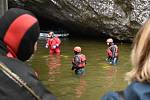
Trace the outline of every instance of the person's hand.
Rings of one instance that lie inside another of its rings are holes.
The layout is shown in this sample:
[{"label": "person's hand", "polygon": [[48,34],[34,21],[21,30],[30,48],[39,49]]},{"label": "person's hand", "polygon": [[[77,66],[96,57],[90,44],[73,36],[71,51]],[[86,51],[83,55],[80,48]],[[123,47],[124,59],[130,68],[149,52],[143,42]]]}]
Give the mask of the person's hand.
[{"label": "person's hand", "polygon": [[53,49],[57,49],[56,48],[55,44],[54,46],[52,46]]},{"label": "person's hand", "polygon": [[48,48],[48,45],[45,45],[45,48]]},{"label": "person's hand", "polygon": [[107,61],[108,61],[108,58],[104,59]]},{"label": "person's hand", "polygon": [[72,70],[76,69],[72,66],[71,70]]},{"label": "person's hand", "polygon": [[59,44],[56,44],[56,47],[59,47]]}]

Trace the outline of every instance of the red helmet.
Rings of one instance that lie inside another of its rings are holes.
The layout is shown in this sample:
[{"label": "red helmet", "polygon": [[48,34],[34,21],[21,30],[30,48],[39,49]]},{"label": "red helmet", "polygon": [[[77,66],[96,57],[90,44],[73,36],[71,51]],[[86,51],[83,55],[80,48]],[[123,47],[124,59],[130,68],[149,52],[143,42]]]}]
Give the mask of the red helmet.
[{"label": "red helmet", "polygon": [[113,43],[113,39],[112,38],[108,38],[106,42],[109,43]]},{"label": "red helmet", "polygon": [[77,46],[75,48],[74,46],[74,51],[79,52],[81,52],[81,47]]}]

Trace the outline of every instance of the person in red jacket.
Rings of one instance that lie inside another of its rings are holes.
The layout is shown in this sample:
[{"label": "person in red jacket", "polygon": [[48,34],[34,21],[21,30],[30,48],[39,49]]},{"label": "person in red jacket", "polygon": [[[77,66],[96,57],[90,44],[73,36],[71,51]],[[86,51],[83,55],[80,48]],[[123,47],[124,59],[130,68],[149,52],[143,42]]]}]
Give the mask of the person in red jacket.
[{"label": "person in red jacket", "polygon": [[53,53],[60,54],[60,46],[61,40],[56,36],[54,36],[54,32],[50,31],[52,32],[49,32],[49,37],[51,37],[47,40],[46,47],[47,49],[49,46],[49,49],[50,51],[49,50],[50,54],[55,54]]},{"label": "person in red jacket", "polygon": [[86,56],[83,54],[81,54],[81,47],[77,46],[75,47],[74,48],[74,54],[75,54],[73,58],[72,63],[73,67],[72,65],[72,70],[76,69],[75,70],[75,74],[79,75],[83,75],[85,71],[86,60]]}]

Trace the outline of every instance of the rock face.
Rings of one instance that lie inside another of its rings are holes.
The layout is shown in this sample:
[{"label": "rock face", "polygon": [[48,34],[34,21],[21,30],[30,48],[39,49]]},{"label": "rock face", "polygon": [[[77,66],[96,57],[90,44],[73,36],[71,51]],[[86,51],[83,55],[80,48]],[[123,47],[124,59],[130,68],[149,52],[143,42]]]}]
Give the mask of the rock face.
[{"label": "rock face", "polygon": [[42,23],[48,22],[50,26],[59,26],[64,28],[71,34],[76,35],[95,36],[99,36],[101,35],[106,36],[110,36],[116,39],[121,40],[132,40],[137,31],[140,27],[148,18],[150,14],[150,1],[148,0],[9,0],[9,6],[12,7],[16,7],[16,6],[27,9],[33,11],[36,15],[45,20],[39,21]]}]

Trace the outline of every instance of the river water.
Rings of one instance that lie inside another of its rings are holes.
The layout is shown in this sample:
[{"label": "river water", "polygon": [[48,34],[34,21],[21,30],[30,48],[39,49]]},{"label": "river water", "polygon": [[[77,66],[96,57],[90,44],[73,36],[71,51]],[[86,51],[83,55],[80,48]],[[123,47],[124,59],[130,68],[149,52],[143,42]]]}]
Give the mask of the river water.
[{"label": "river water", "polygon": [[[48,49],[44,47],[46,42],[45,40],[39,40],[38,43],[38,49],[37,51],[30,60],[29,63],[38,73],[39,74],[39,78],[42,82],[58,99],[59,100],[100,100],[100,97],[109,91],[121,90],[125,88],[127,86],[127,82],[125,81],[124,80],[125,73],[129,71],[131,68],[130,58],[131,44],[119,43],[118,42],[119,52],[119,61],[117,65],[116,66],[112,66],[106,63],[105,59],[106,59],[105,51],[107,47],[105,41],[104,41],[100,39],[79,39],[75,38],[73,39],[65,38],[64,38],[60,40],[62,40],[61,49],[61,54],[60,56],[56,55],[49,55],[49,51]],[[71,69],[71,63],[73,55],[73,48],[76,46],[81,46],[82,48],[82,53],[86,55],[87,59],[86,71],[85,76],[80,77],[75,75],[73,71]]]}]

